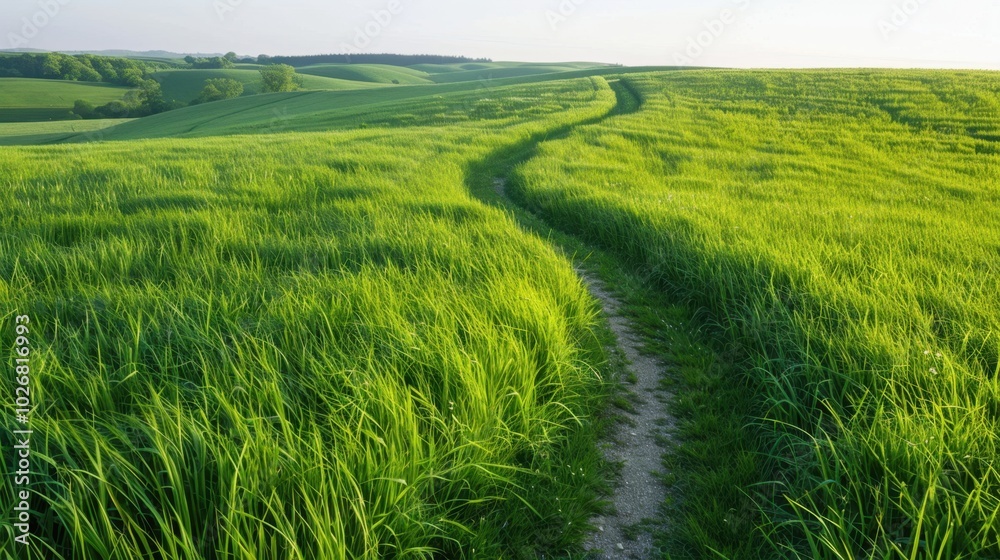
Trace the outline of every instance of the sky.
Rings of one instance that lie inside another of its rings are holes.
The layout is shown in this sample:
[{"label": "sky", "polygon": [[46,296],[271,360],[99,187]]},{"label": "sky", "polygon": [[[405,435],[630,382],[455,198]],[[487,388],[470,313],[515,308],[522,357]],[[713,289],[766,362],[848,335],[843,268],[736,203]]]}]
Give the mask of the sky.
[{"label": "sky", "polygon": [[359,52],[425,53],[524,61],[585,61],[640,65],[682,65],[748,67],[921,67],[1000,69],[1000,0],[503,0],[145,0],[5,0],[0,17],[0,48],[20,47],[59,51],[96,50],[164,50],[183,53],[223,53],[284,55]]}]

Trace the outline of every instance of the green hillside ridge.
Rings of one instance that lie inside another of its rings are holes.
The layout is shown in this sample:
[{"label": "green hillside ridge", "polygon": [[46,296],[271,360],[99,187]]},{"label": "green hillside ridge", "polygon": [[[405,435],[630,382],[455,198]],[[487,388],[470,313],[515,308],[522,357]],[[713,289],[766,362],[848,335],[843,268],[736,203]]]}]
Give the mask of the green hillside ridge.
[{"label": "green hillside ridge", "polygon": [[428,74],[415,69],[384,65],[342,65],[325,64],[321,65],[306,66],[297,68],[297,73],[354,81],[387,84],[426,84],[431,82]]},{"label": "green hillside ridge", "polygon": [[77,137],[82,133],[93,141],[101,138],[100,130],[130,121],[130,119],[95,119],[93,120],[65,120],[41,122],[0,122],[0,145],[17,145],[50,144],[66,140],[72,137]]},{"label": "green hillside ridge", "polygon": [[[383,87],[369,90],[298,92],[249,96],[176,110],[140,119],[106,130],[103,138],[107,140],[127,140],[147,138],[185,137],[299,131],[318,131],[374,125],[376,123],[403,125],[446,123],[475,118],[469,110],[488,111],[483,107],[491,104],[500,107],[503,88],[515,86],[600,76],[648,72],[651,68],[615,68],[605,67],[561,73],[499,79],[488,82],[459,82],[442,84]],[[71,140],[86,141],[84,135]]]},{"label": "green hillside ridge", "polygon": [[86,83],[40,79],[10,78],[0,78],[0,122],[16,122],[62,120],[68,118],[76,100],[83,99],[98,105],[121,99],[129,88],[105,84]]},{"label": "green hillside ridge", "polygon": [[[169,100],[173,99],[187,103],[198,97],[204,87],[206,79],[225,78],[236,80],[244,84],[244,95],[253,95],[261,92],[261,75],[257,70],[245,69],[179,69],[155,72],[151,76],[160,83],[164,98]],[[346,90],[376,87],[373,84],[308,75],[299,75],[304,90]]]},{"label": "green hillside ridge", "polygon": [[479,81],[530,76],[577,71],[582,69],[570,66],[548,65],[527,65],[523,66],[503,67],[489,67],[469,69],[453,72],[440,73],[431,75],[431,79],[438,83],[446,83]]},{"label": "green hillside ridge", "polygon": [[[543,73],[601,68],[610,68],[607,64],[584,62],[534,63],[516,62],[502,62],[449,64],[419,64],[409,67],[431,75],[454,74],[463,73],[464,77],[451,79],[451,81],[476,79],[491,71],[495,71],[505,75],[501,77],[524,76]],[[448,81],[443,79],[438,81]]]}]

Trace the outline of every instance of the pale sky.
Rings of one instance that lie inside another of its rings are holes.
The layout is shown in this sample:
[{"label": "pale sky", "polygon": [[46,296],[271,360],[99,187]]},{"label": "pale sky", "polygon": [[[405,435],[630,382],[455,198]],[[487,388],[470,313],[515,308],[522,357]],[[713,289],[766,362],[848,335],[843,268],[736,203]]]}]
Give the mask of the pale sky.
[{"label": "pale sky", "polygon": [[680,63],[709,66],[760,67],[932,67],[1000,69],[1000,0],[507,0],[501,1],[451,0],[5,0],[0,17],[0,48],[22,47],[52,50],[165,50],[177,52],[236,52],[242,55],[340,53],[350,49],[362,52],[425,53],[529,61],[590,61],[640,65],[672,65]]}]

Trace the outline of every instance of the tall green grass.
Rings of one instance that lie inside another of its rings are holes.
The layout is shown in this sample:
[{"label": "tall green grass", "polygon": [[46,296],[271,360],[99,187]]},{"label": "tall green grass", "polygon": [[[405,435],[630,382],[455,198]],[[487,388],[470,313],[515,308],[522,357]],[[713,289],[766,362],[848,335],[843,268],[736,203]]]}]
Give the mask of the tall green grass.
[{"label": "tall green grass", "polygon": [[[697,557],[732,554],[810,558],[994,558],[1000,556],[1000,339],[1000,148],[1000,88],[995,73],[874,71],[768,72],[705,71],[626,77],[644,99],[642,111],[579,129],[567,139],[542,144],[537,157],[522,166],[513,190],[522,202],[561,227],[608,247],[656,280],[661,289],[709,313],[722,330],[745,351],[750,361],[744,374],[763,395],[754,429],[761,437],[760,484],[744,490],[758,503],[762,516],[755,533],[738,536],[689,531],[688,552]],[[698,519],[698,503],[688,504],[689,517]]]},{"label": "tall green grass", "polygon": [[94,119],[88,120],[34,122],[0,123],[0,145],[25,145],[54,143],[84,133],[88,133],[96,137],[102,129],[128,122],[128,119]]},{"label": "tall green grass", "polygon": [[[593,330],[597,308],[568,263],[541,240],[521,232],[507,215],[471,199],[464,186],[468,164],[544,132],[607,113],[615,99],[603,78],[540,86],[535,95],[557,95],[546,111],[430,128],[103,143],[36,148],[0,148],[0,254],[0,322],[8,327],[14,314],[31,314],[33,330],[33,548],[21,558],[242,558],[249,559],[514,558],[573,548],[595,506],[598,465],[592,416],[607,390],[598,370],[604,351]],[[9,430],[17,429],[4,399],[3,463],[12,462]],[[13,504],[13,478],[0,481],[0,503]],[[0,549],[15,553],[12,531],[0,531]],[[3,376],[0,391],[13,395],[11,376]]]}]

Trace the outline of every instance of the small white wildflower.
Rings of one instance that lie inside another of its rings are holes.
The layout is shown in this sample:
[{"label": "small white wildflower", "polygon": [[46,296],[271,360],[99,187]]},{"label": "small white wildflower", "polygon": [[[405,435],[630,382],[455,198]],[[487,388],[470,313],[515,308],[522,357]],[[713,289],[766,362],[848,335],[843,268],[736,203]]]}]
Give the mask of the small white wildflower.
[{"label": "small white wildflower", "polygon": [[932,353],[931,350],[925,350],[924,353],[924,355],[930,355]]},{"label": "small white wildflower", "polygon": [[929,372],[936,375],[938,374],[938,370],[935,368],[930,368]]}]

